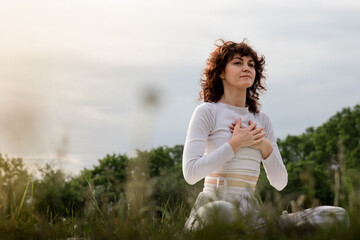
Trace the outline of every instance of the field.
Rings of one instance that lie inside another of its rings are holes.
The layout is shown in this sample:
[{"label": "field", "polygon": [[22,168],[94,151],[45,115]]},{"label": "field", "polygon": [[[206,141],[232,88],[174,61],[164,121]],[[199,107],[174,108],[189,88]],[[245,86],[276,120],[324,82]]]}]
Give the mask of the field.
[{"label": "field", "polygon": [[[138,151],[137,156],[131,158],[124,154],[107,155],[92,169],[84,169],[77,176],[69,177],[54,165],[49,164],[38,169],[41,177],[37,178],[26,169],[21,158],[9,158],[5,155],[0,154],[0,239],[218,239],[358,239],[360,230],[360,106],[356,105],[353,109],[347,108],[335,115],[320,127],[307,129],[305,133],[298,136],[289,136],[283,140],[278,139],[278,145],[288,172],[288,186],[280,192],[271,187],[262,168],[255,195],[260,202],[262,218],[266,220],[266,227],[261,230],[255,229],[245,216],[240,216],[231,224],[226,224],[217,218],[203,229],[195,232],[184,232],[184,223],[203,185],[203,180],[194,185],[188,185],[182,175],[182,145],[158,147],[149,151]],[[315,228],[306,224],[299,227],[289,226],[285,228],[276,223],[276,218],[285,210],[290,213],[321,205],[333,205],[346,208],[351,224],[347,227],[337,223]]]}]

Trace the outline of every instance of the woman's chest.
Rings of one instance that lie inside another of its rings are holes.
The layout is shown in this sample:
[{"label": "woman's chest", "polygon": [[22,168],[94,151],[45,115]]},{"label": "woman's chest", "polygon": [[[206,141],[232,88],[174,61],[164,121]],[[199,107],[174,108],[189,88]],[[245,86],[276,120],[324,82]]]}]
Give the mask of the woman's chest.
[{"label": "woman's chest", "polygon": [[208,137],[207,145],[212,149],[216,148],[220,146],[231,138],[232,134],[230,130],[230,126],[240,118],[241,120],[241,127],[244,128],[248,127],[249,125],[255,123],[257,128],[260,127],[264,127],[258,115],[252,114],[251,113],[245,114],[240,114],[236,112],[232,111],[221,111],[216,117],[215,126],[210,133]]}]

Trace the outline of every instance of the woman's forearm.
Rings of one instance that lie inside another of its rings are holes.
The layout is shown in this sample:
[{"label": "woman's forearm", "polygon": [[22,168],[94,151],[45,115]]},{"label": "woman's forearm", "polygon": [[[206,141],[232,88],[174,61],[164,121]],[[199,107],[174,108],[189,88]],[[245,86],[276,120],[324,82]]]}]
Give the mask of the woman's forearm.
[{"label": "woman's forearm", "polygon": [[270,141],[266,139],[264,139],[262,143],[262,148],[261,146],[260,150],[264,159],[267,159],[270,155],[272,153],[273,149],[272,145]]}]

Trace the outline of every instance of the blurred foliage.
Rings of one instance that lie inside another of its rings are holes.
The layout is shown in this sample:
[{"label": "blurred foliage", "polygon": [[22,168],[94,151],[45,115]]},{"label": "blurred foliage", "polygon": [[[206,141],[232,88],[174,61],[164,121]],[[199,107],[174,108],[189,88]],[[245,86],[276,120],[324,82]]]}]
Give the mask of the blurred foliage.
[{"label": "blurred foliage", "polygon": [[309,207],[320,204],[332,205],[334,201],[335,172],[338,171],[341,176],[339,190],[341,196],[339,206],[346,206],[349,202],[349,198],[344,196],[349,196],[350,192],[354,190],[349,188],[346,183],[349,176],[349,171],[359,173],[360,169],[360,105],[356,105],[353,109],[349,108],[345,108],[340,112],[337,113],[322,125],[316,128],[310,127],[302,134],[298,136],[288,136],[283,140],[278,140],[278,144],[280,151],[288,170],[289,178],[288,186],[280,193],[284,196],[296,192],[298,196],[303,195],[307,196],[305,207]]},{"label": "blurred foliage", "polygon": [[[182,226],[203,186],[203,180],[192,186],[186,183],[182,174],[182,144],[173,147],[163,146],[146,151],[137,151],[136,157],[129,157],[124,154],[107,155],[91,169],[84,169],[77,176],[69,177],[61,169],[57,169],[55,165],[49,164],[39,169],[42,177],[38,179],[31,175],[24,166],[21,158],[9,158],[0,154],[0,239],[20,239],[25,237],[31,239],[54,239],[72,237],[85,237],[91,239],[121,238],[126,239],[248,239],[259,238],[276,239],[301,238],[305,237],[296,230],[284,233],[277,229],[270,228],[262,233],[252,231],[242,219],[234,225],[226,228],[220,224],[196,233],[185,233]],[[314,206],[337,204],[347,209],[353,225],[359,224],[360,201],[360,110],[360,104],[352,108],[345,108],[336,114],[321,126],[308,128],[303,134],[296,136],[288,136],[282,140],[278,139],[278,145],[288,172],[288,186],[280,192],[271,187],[266,178],[266,174],[262,166],[257,190],[260,202],[265,206],[269,206],[278,215],[284,210],[291,212]],[[345,233],[341,230],[333,230],[332,235],[322,230],[310,236],[315,239],[348,237],[353,238],[359,234],[359,229],[354,227]],[[336,172],[340,177],[336,181]],[[131,217],[136,213],[137,218]]]},{"label": "blurred foliage", "polygon": [[0,153],[0,212],[2,216],[10,216],[17,213],[19,210],[18,206],[20,205],[23,195],[23,194],[31,176],[29,175],[27,170],[24,166],[21,158],[15,158],[9,159],[7,156],[3,157]]}]

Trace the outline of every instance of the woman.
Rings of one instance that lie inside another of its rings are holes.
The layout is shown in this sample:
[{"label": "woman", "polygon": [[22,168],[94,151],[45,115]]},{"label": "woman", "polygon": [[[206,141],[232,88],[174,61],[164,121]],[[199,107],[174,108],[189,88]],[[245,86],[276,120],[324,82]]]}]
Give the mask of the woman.
[{"label": "woman", "polygon": [[[183,160],[183,172],[185,180],[190,184],[194,184],[205,177],[204,190],[199,194],[194,207],[185,225],[186,230],[192,230],[200,228],[210,222],[213,210],[217,209],[218,217],[227,222],[234,222],[236,213],[252,216],[252,223],[259,228],[264,222],[258,215],[258,204],[253,195],[260,172],[260,163],[262,162],[270,184],[280,192],[287,184],[287,171],[283,163],[269,117],[259,110],[259,92],[266,90],[264,83],[265,78],[263,73],[265,62],[264,56],[259,56],[246,42],[237,43],[229,41],[225,42],[222,39],[220,43],[209,56],[201,84],[200,100],[204,100],[194,111],[190,122],[184,147]],[[341,208],[335,208],[329,207],[331,211],[345,218],[346,212]],[[296,217],[291,216],[288,221],[295,221]],[[287,219],[285,215],[281,219]],[[315,212],[312,210],[310,215]]]}]

